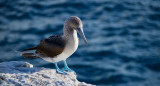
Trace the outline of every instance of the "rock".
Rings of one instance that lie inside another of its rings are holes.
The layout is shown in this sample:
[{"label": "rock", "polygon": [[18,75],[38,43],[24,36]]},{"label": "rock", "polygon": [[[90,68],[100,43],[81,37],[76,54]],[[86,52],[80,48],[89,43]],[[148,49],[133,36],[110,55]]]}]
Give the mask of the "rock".
[{"label": "rock", "polygon": [[32,86],[92,86],[94,85],[83,83],[85,82],[79,82],[76,77],[76,75],[72,72],[68,72],[68,74],[66,75],[61,74],[57,74],[55,69],[41,68],[33,67],[33,65],[27,62],[19,61],[13,61],[9,62],[4,62],[0,63],[0,86]]}]

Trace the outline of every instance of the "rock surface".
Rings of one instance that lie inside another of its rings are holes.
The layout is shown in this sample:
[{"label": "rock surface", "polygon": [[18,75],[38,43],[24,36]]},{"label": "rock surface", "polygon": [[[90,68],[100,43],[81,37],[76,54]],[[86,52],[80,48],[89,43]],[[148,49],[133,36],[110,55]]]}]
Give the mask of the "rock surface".
[{"label": "rock surface", "polygon": [[56,73],[55,69],[40,68],[34,67],[33,66],[33,65],[27,62],[19,61],[14,61],[10,62],[4,62],[0,63],[0,86],[18,86],[50,86],[92,86],[94,85],[83,83],[85,82],[79,82],[76,77],[76,75],[72,72],[68,72],[68,74],[67,75],[59,74]]}]

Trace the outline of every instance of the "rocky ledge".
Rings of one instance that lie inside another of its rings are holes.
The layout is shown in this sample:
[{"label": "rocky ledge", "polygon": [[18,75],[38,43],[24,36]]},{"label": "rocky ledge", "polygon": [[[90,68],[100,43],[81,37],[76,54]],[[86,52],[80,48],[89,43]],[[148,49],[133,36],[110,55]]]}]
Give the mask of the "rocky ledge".
[{"label": "rocky ledge", "polygon": [[4,62],[0,63],[0,86],[92,86],[94,85],[83,83],[85,82],[79,82],[76,77],[76,75],[72,72],[68,72],[68,74],[66,75],[61,74],[57,74],[55,69],[42,68],[34,67],[33,66],[33,65],[27,62],[19,61],[13,61],[9,62]]}]

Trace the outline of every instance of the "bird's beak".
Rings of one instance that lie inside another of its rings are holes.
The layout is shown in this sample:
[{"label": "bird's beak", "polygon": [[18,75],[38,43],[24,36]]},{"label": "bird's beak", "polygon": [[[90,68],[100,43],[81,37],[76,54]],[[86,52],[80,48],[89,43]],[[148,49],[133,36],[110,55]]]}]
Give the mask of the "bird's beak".
[{"label": "bird's beak", "polygon": [[77,28],[76,30],[84,41],[87,46],[88,44],[86,38],[83,31],[83,28]]}]

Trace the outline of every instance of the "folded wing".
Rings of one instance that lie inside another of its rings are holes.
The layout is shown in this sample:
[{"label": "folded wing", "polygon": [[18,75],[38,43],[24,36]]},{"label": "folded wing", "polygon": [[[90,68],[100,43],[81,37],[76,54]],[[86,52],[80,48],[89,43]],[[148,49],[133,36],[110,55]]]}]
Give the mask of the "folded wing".
[{"label": "folded wing", "polygon": [[52,36],[43,40],[41,40],[40,44],[37,46],[36,53],[39,53],[44,56],[49,57],[53,57],[53,59],[55,55],[56,56],[62,53],[65,47],[65,41],[63,37],[64,36],[58,35],[54,35],[56,36]]}]

